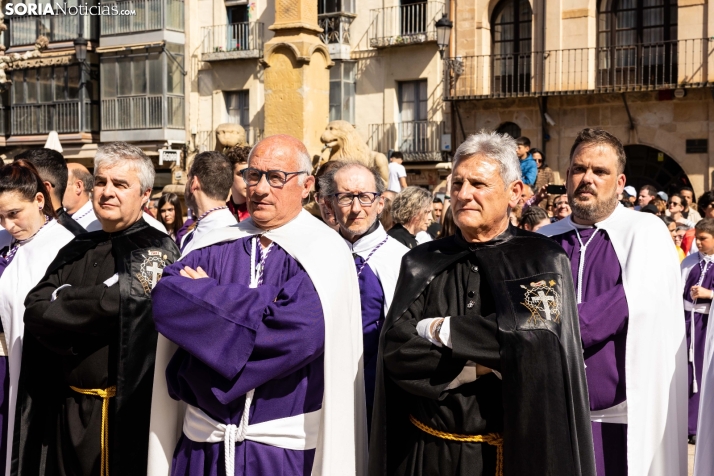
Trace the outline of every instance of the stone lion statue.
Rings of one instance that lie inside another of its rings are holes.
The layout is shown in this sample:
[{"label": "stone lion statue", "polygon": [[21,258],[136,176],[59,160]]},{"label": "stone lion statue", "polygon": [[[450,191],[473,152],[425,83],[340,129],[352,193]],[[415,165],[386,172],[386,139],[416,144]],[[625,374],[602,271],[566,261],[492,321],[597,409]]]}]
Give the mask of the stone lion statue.
[{"label": "stone lion statue", "polygon": [[224,123],[217,126],[215,133],[216,143],[215,150],[225,154],[229,149],[235,146],[247,146],[246,133],[245,129],[241,125],[230,123]]},{"label": "stone lion statue", "polygon": [[317,161],[314,171],[316,172],[319,167],[328,161],[337,160],[354,160],[363,164],[368,167],[373,167],[377,169],[384,180],[388,182],[389,173],[388,168],[388,161],[385,155],[370,149],[350,122],[340,120],[329,122],[320,139],[325,146],[322,154]]}]

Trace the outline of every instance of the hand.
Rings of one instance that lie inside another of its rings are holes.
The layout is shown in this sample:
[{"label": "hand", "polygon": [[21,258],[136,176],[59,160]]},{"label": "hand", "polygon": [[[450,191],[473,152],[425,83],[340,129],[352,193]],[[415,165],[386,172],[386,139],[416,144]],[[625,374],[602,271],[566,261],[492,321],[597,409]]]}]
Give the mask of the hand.
[{"label": "hand", "polygon": [[478,377],[485,375],[492,372],[492,369],[489,368],[481,365],[480,364],[476,364],[476,372]]},{"label": "hand", "polygon": [[187,278],[196,279],[207,278],[209,277],[206,273],[200,266],[195,270],[187,266],[180,271],[180,275]]},{"label": "hand", "polygon": [[545,185],[541,187],[536,196],[535,203],[539,203],[544,200],[547,199],[548,195],[547,190],[548,185]]},{"label": "hand", "polygon": [[714,298],[714,291],[708,289],[701,286],[696,286],[696,285],[691,288],[691,297],[694,299],[710,299]]}]

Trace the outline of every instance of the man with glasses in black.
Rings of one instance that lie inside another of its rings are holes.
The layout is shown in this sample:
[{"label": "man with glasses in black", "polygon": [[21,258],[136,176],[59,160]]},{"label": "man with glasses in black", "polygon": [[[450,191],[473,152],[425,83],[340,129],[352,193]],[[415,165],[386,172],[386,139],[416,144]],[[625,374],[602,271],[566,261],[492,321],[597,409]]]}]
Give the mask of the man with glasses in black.
[{"label": "man with glasses in black", "polygon": [[360,290],[364,355],[364,370],[368,423],[370,422],[374,396],[374,389],[379,337],[384,320],[394,295],[402,257],[410,249],[387,235],[378,218],[384,208],[384,199],[382,195],[385,189],[384,181],[377,170],[368,168],[358,162],[342,162],[325,173],[320,179],[320,188],[326,199],[326,204],[333,212],[339,227],[339,232],[347,244],[354,258]]},{"label": "man with glasses in black", "polygon": [[[174,353],[166,340],[159,341],[151,419],[152,442],[161,443],[150,447],[148,475],[170,475],[207,476],[225,473],[232,476],[336,474],[363,474],[366,451],[366,421],[362,372],[362,327],[357,279],[352,258],[340,237],[301,207],[314,183],[310,156],[301,141],[285,135],[274,135],[258,143],[251,152],[243,175],[250,218],[233,226],[214,230],[196,242],[194,250],[174,266],[167,267],[154,293],[154,320],[160,333],[179,347]],[[181,427],[178,404],[171,399],[188,404]]]}]

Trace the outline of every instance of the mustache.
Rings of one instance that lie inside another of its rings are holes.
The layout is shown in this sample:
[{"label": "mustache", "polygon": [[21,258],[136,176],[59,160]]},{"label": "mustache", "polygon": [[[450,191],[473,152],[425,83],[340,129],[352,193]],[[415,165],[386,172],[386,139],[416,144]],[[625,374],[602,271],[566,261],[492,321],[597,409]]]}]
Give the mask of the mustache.
[{"label": "mustache", "polygon": [[576,196],[580,195],[583,193],[589,193],[593,195],[593,196],[597,196],[597,194],[596,190],[592,188],[587,184],[583,184],[578,187],[575,191],[573,195]]}]

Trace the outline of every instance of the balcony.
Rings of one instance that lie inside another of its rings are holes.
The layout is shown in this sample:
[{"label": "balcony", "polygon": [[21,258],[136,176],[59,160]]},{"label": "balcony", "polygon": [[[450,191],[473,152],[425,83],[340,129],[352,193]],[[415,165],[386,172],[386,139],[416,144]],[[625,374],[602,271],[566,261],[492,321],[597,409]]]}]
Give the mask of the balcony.
[{"label": "balcony", "polygon": [[201,28],[202,46],[202,61],[219,61],[237,59],[262,58],[263,52],[264,23],[258,22],[243,22],[238,23],[205,27]]},{"label": "balcony", "polygon": [[626,46],[539,51],[516,55],[492,55],[470,56],[445,61],[445,96],[446,100],[514,97],[657,90],[663,89],[703,87],[714,83],[714,39],[693,39]]},{"label": "balcony", "polygon": [[436,41],[436,34],[435,23],[445,11],[445,6],[443,2],[430,1],[426,2],[371,10],[371,21],[369,32],[370,48],[381,48],[393,46],[402,46]]},{"label": "balcony", "polygon": [[[87,101],[83,104],[79,101],[70,101],[52,103],[15,105],[11,106],[11,135],[15,136],[22,135],[30,135],[47,134],[52,131],[56,131],[60,134],[66,134],[96,131],[97,127],[93,119],[96,115],[96,104]],[[84,114],[79,113],[84,106]]]},{"label": "balcony", "polygon": [[102,2],[102,6],[115,7],[119,10],[133,10],[136,15],[101,15],[101,36],[122,35],[140,33],[161,30],[169,30],[179,32],[184,32],[184,0],[124,0],[117,1]]},{"label": "balcony", "polygon": [[12,17],[8,19],[9,25],[8,30],[10,38],[10,47],[33,45],[38,37],[42,35],[48,38],[50,42],[73,41],[78,35],[81,20],[85,39],[96,40],[98,37],[98,22],[96,16],[74,16],[59,14],[60,15],[34,16],[24,16]]},{"label": "balcony", "polygon": [[443,122],[416,121],[386,124],[370,124],[369,129],[369,135],[368,144],[372,149],[385,154],[390,150],[397,150],[404,153],[404,162],[442,161],[441,146],[441,137],[443,130]]},{"label": "balcony", "polygon": [[121,97],[102,100],[101,123],[102,131],[157,129],[169,128],[174,129],[183,129],[185,120],[184,107],[184,96],[161,96],[152,96]]}]

